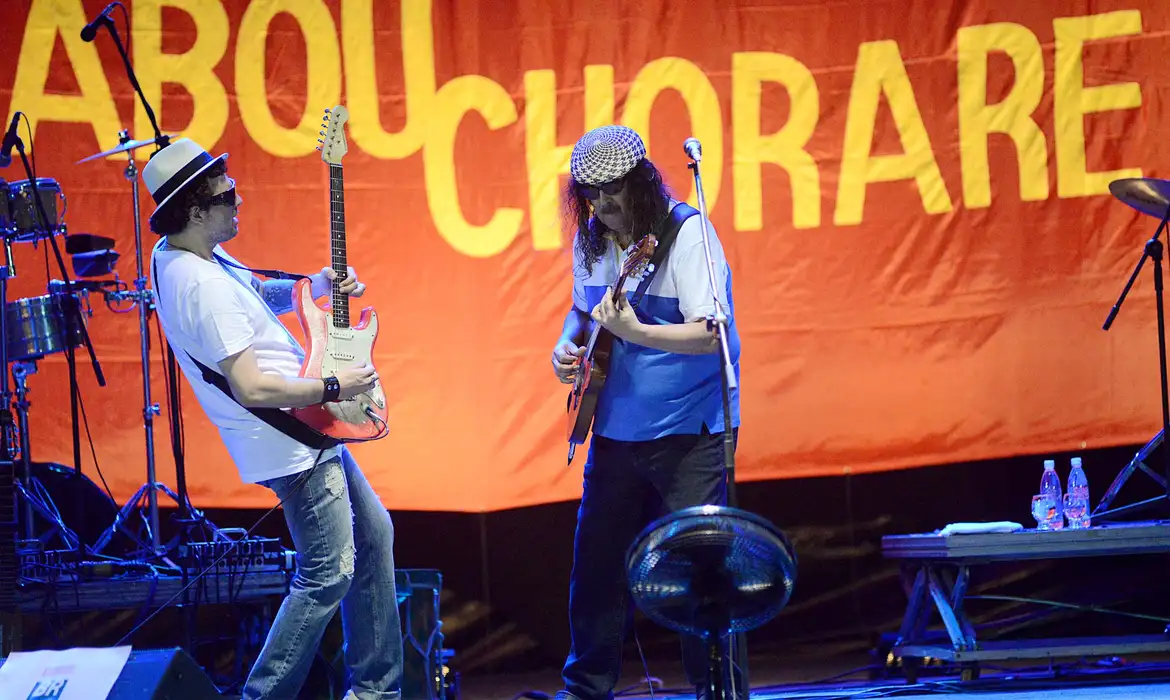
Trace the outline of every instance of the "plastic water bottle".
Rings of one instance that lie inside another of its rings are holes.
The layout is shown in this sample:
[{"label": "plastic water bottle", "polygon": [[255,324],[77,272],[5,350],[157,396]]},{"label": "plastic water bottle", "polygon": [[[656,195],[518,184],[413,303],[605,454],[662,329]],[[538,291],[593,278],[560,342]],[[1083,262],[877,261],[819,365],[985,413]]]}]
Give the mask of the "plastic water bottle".
[{"label": "plastic water bottle", "polygon": [[1070,528],[1086,528],[1090,526],[1090,504],[1088,482],[1082,466],[1082,459],[1074,456],[1071,460],[1071,470],[1067,480],[1066,492],[1070,494],[1068,506],[1069,513],[1068,524]]},{"label": "plastic water bottle", "polygon": [[1038,524],[1038,529],[1053,530],[1061,530],[1064,525],[1062,491],[1061,481],[1055,469],[1055,460],[1044,460],[1044,472],[1041,482],[1040,494],[1049,499],[1053,507],[1054,516],[1046,522]]}]

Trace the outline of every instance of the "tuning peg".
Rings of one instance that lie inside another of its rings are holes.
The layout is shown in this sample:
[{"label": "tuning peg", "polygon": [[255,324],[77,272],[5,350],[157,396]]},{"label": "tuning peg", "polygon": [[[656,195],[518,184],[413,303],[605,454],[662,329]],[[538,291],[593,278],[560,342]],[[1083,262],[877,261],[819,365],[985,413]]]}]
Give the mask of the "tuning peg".
[{"label": "tuning peg", "polygon": [[327,108],[324,110],[325,114],[330,114],[331,110],[330,108]]},{"label": "tuning peg", "polygon": [[327,132],[323,130],[319,132],[319,135],[324,136],[326,133]]},{"label": "tuning peg", "polygon": [[318,139],[317,142],[323,144],[323,139]]}]

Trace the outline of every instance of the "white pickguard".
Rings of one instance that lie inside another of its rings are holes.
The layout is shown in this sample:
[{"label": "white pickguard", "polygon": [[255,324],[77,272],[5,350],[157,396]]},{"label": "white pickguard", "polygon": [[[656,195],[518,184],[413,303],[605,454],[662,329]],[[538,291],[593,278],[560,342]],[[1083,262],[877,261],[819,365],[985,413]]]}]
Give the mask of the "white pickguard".
[{"label": "white pickguard", "polygon": [[[370,322],[366,328],[359,330],[352,328],[337,328],[332,325],[331,316],[328,326],[328,336],[324,340],[325,350],[322,357],[321,368],[321,376],[334,376],[339,370],[372,362],[371,352],[378,327],[377,314],[371,314]],[[353,424],[367,423],[371,419],[365,412],[367,408],[374,408],[380,412],[386,405],[385,396],[379,380],[371,390],[347,400],[325,404],[326,409],[339,420]]]}]

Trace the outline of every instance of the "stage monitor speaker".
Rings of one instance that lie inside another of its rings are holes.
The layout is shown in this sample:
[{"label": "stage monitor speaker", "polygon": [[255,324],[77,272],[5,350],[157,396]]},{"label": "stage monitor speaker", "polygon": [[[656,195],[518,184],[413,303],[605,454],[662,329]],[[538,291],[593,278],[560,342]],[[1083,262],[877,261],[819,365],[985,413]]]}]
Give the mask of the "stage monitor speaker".
[{"label": "stage monitor speaker", "polygon": [[132,651],[116,682],[106,700],[220,700],[224,698],[205,673],[189,655],[181,648]]},{"label": "stage monitor speaker", "polygon": [[439,608],[442,588],[442,576],[438,570],[422,569],[397,569],[396,574],[396,585],[404,641],[402,691],[402,700],[450,700],[449,687],[450,680],[444,672],[445,657]]},{"label": "stage monitor speaker", "polygon": [[[77,472],[73,468],[53,462],[32,462],[31,473],[45,489],[60,513],[65,524],[79,536],[84,544],[93,545],[118,514],[119,506],[102,488],[84,473]],[[132,549],[130,540],[119,534],[102,553],[115,556],[126,555]],[[38,528],[44,525],[44,521],[37,516]]]}]

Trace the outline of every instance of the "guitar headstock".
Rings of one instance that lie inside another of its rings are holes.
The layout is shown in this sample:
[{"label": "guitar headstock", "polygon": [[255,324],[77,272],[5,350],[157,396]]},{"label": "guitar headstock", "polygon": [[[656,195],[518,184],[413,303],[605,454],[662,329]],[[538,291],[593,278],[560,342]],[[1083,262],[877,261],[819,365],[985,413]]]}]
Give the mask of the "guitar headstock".
[{"label": "guitar headstock", "polygon": [[652,234],[648,234],[635,244],[623,264],[620,273],[622,280],[630,276],[639,276],[648,268],[658,243],[657,238]]},{"label": "guitar headstock", "polygon": [[322,145],[317,148],[322,153],[322,160],[333,165],[340,165],[342,159],[347,152],[347,144],[344,132],[344,126],[348,120],[348,109],[342,105],[338,105],[333,108],[325,111],[320,134],[322,138],[317,141]]}]

